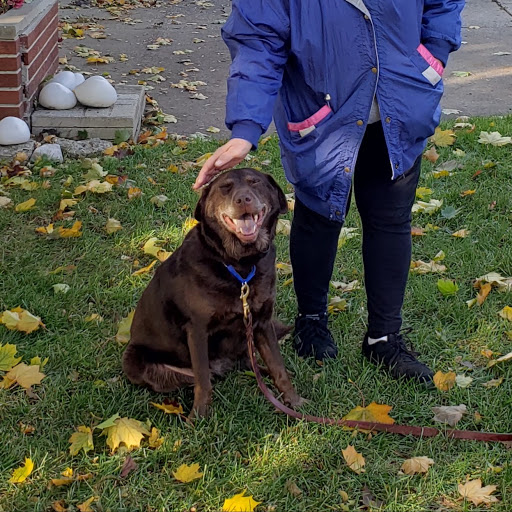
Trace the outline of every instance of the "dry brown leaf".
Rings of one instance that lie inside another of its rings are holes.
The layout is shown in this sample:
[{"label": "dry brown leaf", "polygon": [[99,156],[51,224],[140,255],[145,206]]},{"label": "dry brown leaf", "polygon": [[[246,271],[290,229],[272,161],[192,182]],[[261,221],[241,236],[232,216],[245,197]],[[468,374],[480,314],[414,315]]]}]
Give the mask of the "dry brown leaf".
[{"label": "dry brown leaf", "polygon": [[342,450],[343,456],[347,464],[351,470],[358,474],[364,472],[365,460],[361,453],[358,453],[352,445],[348,445],[347,448]]},{"label": "dry brown leaf", "polygon": [[430,466],[434,464],[434,460],[425,456],[418,456],[405,460],[402,465],[401,469],[405,474],[409,475],[413,475],[419,473],[427,473],[430,468]]},{"label": "dry brown leaf", "polygon": [[468,481],[464,484],[458,484],[458,493],[465,499],[470,501],[477,506],[483,503],[490,503],[499,501],[497,497],[490,495],[498,488],[494,485],[482,487],[482,483],[480,478],[474,480]]},{"label": "dry brown leaf", "polygon": [[433,145],[430,149],[424,152],[423,157],[429,161],[433,163],[435,163],[438,159],[440,155],[438,154],[436,149]]},{"label": "dry brown leaf", "polygon": [[433,407],[432,409],[435,414],[433,420],[438,422],[447,424],[453,427],[459,422],[462,417],[467,411],[467,407],[463,404],[456,406],[447,406]]}]

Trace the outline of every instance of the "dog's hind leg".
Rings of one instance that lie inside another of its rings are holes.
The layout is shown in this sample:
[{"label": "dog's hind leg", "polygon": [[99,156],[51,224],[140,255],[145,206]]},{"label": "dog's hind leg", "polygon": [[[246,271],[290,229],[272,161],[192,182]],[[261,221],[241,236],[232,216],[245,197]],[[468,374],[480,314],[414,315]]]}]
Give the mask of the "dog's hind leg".
[{"label": "dog's hind leg", "polygon": [[156,392],[167,393],[175,390],[181,387],[190,386],[194,384],[193,374],[189,371],[179,369],[163,363],[147,362],[144,357],[145,348],[134,345],[129,345],[123,355],[123,371],[132,383],[139,385],[147,386]]}]

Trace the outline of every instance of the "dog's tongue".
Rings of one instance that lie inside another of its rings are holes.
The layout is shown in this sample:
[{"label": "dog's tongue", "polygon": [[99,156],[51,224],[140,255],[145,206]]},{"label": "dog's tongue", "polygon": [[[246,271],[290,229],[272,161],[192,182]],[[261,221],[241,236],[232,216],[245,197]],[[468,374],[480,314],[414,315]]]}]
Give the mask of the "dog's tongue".
[{"label": "dog's tongue", "polygon": [[242,218],[238,219],[233,219],[233,221],[236,226],[238,231],[245,235],[251,235],[255,233],[257,227],[253,217],[249,214],[245,214]]}]

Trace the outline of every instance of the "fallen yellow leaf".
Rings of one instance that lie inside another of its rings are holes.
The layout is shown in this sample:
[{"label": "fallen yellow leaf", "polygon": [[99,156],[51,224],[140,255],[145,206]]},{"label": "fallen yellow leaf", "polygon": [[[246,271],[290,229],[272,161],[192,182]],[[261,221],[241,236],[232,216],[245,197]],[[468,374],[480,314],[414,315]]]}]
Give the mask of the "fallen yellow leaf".
[{"label": "fallen yellow leaf", "polygon": [[203,473],[199,472],[199,463],[195,463],[190,465],[182,464],[176,471],[172,473],[175,479],[183,483],[187,483],[200,478],[203,476]]},{"label": "fallen yellow leaf", "polygon": [[108,234],[112,234],[122,229],[121,223],[117,220],[112,218],[109,218],[106,223],[105,228],[105,229]]},{"label": "fallen yellow leaf", "polygon": [[59,237],[64,238],[81,237],[83,233],[80,230],[82,226],[82,222],[80,221],[75,221],[72,227],[70,228],[59,227],[57,231],[59,236]]},{"label": "fallen yellow leaf", "polygon": [[136,187],[131,187],[128,189],[127,196],[128,194],[128,199],[131,200],[135,198],[139,197],[142,195],[142,191],[140,188]]},{"label": "fallen yellow leaf", "polygon": [[464,197],[475,194],[476,193],[476,189],[472,189],[470,190],[466,190],[460,193],[461,197]]},{"label": "fallen yellow leaf", "polygon": [[434,376],[433,379],[435,386],[441,391],[445,392],[450,390],[455,385],[456,373],[452,372],[443,373],[442,371],[438,371]]},{"label": "fallen yellow leaf", "polygon": [[192,218],[187,218],[183,224],[182,229],[182,231],[184,235],[186,234],[194,227],[198,224],[198,221],[196,219]]},{"label": "fallen yellow leaf", "polygon": [[181,404],[176,405],[172,403],[166,404],[159,404],[152,402],[151,403],[152,405],[168,414],[182,414],[184,413],[183,408]]},{"label": "fallen yellow leaf", "polygon": [[427,473],[430,468],[430,466],[434,464],[434,460],[425,456],[420,456],[408,459],[403,462],[401,469],[405,474],[409,475],[413,475],[419,473]]},{"label": "fallen yellow leaf", "polygon": [[491,283],[487,283],[483,284],[480,283],[480,289],[478,293],[476,298],[478,305],[482,305],[483,303],[486,299],[492,288],[492,287]]},{"label": "fallen yellow leaf", "polygon": [[467,229],[460,229],[452,234],[453,237],[463,238],[467,237],[470,233],[471,231]]},{"label": "fallen yellow leaf", "polygon": [[494,485],[482,487],[481,479],[474,479],[476,480],[467,481],[464,485],[460,484],[458,486],[458,492],[463,498],[470,501],[477,506],[482,503],[498,502],[498,498],[490,495],[498,488]]},{"label": "fallen yellow leaf", "polygon": [[157,260],[153,260],[150,264],[145,267],[141,268],[136,271],[132,273],[132,276],[136,276],[148,273],[153,267],[156,264]]},{"label": "fallen yellow leaf", "polygon": [[79,426],[76,433],[75,431],[70,437],[69,442],[71,445],[69,449],[71,455],[77,455],[82,449],[86,453],[90,450],[94,449],[93,439],[92,432],[91,428],[84,426]]},{"label": "fallen yellow leaf", "polygon": [[365,471],[363,468],[365,466],[365,462],[364,458],[360,452],[359,454],[351,444],[347,448],[342,450],[342,453],[345,460],[350,469],[356,473],[359,474]]},{"label": "fallen yellow leaf", "polygon": [[24,363],[20,363],[12,369],[4,376],[4,380],[0,383],[0,387],[7,389],[17,384],[26,389],[30,388],[32,385],[39,384],[45,375],[39,371],[39,365],[27,365]]},{"label": "fallen yellow leaf", "polygon": [[456,136],[453,130],[442,130],[441,128],[437,127],[434,134],[430,137],[430,141],[434,143],[435,146],[440,147],[445,147],[453,145],[455,141]]},{"label": "fallen yellow leaf", "polygon": [[25,458],[25,462],[24,465],[14,470],[12,475],[8,482],[13,483],[21,483],[26,480],[27,477],[32,473],[34,465],[32,460],[29,458]]},{"label": "fallen yellow leaf", "polygon": [[366,407],[358,406],[349,412],[343,419],[348,420],[382,423],[387,424],[394,424],[395,420],[388,415],[392,408],[393,407],[385,404],[379,404],[372,402]]},{"label": "fallen yellow leaf", "polygon": [[77,504],[77,508],[78,508],[80,512],[94,512],[94,511],[90,506],[96,499],[97,501],[97,497],[93,496],[91,497],[81,504]]},{"label": "fallen yellow leaf", "polygon": [[512,307],[508,306],[505,306],[499,313],[499,315],[503,318],[507,320],[512,321]]},{"label": "fallen yellow leaf", "polygon": [[254,510],[261,502],[256,502],[252,496],[245,496],[245,491],[240,492],[242,493],[237,494],[231,498],[225,500],[222,508],[222,512],[253,512]]},{"label": "fallen yellow leaf", "polygon": [[128,451],[138,448],[144,436],[150,436],[150,433],[144,425],[144,424],[137,420],[125,417],[123,418],[118,418],[114,421],[114,425],[104,428],[101,435],[107,435],[107,445],[111,448],[111,452],[114,453],[120,445],[124,445]]},{"label": "fallen yellow leaf", "polygon": [[15,357],[17,350],[16,345],[10,344],[0,345],[0,371],[9,371],[21,361],[21,357]]},{"label": "fallen yellow leaf", "polygon": [[31,198],[26,201],[19,204],[15,207],[15,211],[18,212],[25,212],[33,208],[36,203],[36,199],[32,198]]},{"label": "fallen yellow leaf", "polygon": [[131,326],[135,312],[134,310],[127,315],[127,317],[123,318],[119,324],[117,332],[115,338],[118,343],[128,343],[130,339],[130,332]]},{"label": "fallen yellow leaf", "polygon": [[160,436],[160,432],[156,427],[152,427],[151,433],[148,439],[148,446],[155,449],[160,447],[163,443],[164,442],[164,438]]}]

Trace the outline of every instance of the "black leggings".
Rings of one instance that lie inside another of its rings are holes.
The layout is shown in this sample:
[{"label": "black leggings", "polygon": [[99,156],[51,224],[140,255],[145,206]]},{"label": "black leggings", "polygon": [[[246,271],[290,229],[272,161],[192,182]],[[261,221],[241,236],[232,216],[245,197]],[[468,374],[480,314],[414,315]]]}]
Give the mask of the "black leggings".
[{"label": "black leggings", "polygon": [[[355,169],[353,186],[356,204],[362,221],[363,233],[363,256],[368,315],[368,333],[370,337],[378,337],[399,331],[402,323],[401,312],[411,259],[411,210],[420,173],[421,157],[417,159],[412,168],[396,180],[391,179],[391,165],[381,125],[376,123],[368,126],[360,149]],[[290,238],[290,253],[299,312],[303,314],[318,314],[326,311],[329,285],[333,270],[342,223],[330,220],[314,212],[296,199]]]}]

